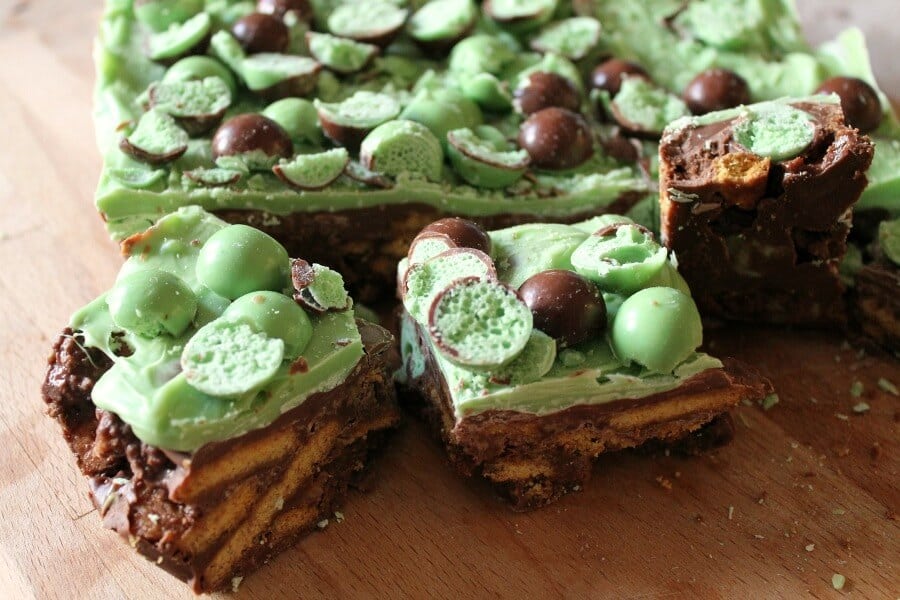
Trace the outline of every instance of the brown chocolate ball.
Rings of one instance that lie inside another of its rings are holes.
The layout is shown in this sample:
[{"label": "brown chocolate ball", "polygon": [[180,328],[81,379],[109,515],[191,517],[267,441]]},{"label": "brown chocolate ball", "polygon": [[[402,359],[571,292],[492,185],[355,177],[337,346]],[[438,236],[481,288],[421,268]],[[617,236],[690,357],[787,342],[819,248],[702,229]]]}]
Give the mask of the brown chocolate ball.
[{"label": "brown chocolate ball", "polygon": [[419,235],[427,233],[436,233],[446,235],[458,248],[469,248],[480,250],[489,256],[491,248],[491,239],[482,228],[471,221],[457,217],[447,217],[434,222],[422,229]]},{"label": "brown chocolate ball", "polygon": [[554,269],[541,272],[531,277],[522,284],[518,291],[523,300],[533,313],[535,327],[555,339],[561,347],[571,346],[600,335],[606,327],[606,307],[600,292],[594,283],[579,274],[566,270]]},{"label": "brown chocolate ball", "polygon": [[258,0],[257,5],[257,12],[272,15],[282,20],[288,12],[293,12],[300,21],[310,21],[313,17],[313,10],[309,0]]},{"label": "brown chocolate ball", "polygon": [[884,111],[877,93],[873,87],[861,79],[850,77],[834,77],[827,80],[818,88],[817,93],[827,94],[834,93],[839,96],[845,120],[851,126],[856,128],[862,133],[867,133],[877,129],[882,120]]},{"label": "brown chocolate ball", "polygon": [[644,68],[637,64],[632,62],[616,58],[611,58],[597,66],[592,73],[591,78],[592,87],[598,89],[607,91],[612,98],[619,92],[621,85],[624,76],[640,77],[645,79],[650,80],[650,76]]},{"label": "brown chocolate ball", "polygon": [[574,83],[567,78],[555,73],[540,71],[529,75],[525,83],[515,90],[515,103],[518,110],[523,114],[528,115],[548,107],[560,107],[579,112],[581,101],[580,94]]},{"label": "brown chocolate ball", "polygon": [[563,169],[574,168],[584,162],[593,155],[593,137],[591,129],[586,120],[579,114],[563,108],[549,107],[532,114],[519,128],[518,144],[529,153],[534,166],[545,169]]},{"label": "brown chocolate ball", "polygon": [[689,109],[696,115],[701,115],[712,112],[751,103],[751,98],[749,86],[746,80],[732,71],[718,68],[713,68],[700,73],[688,84],[683,93],[683,98]]},{"label": "brown chocolate ball", "polygon": [[259,53],[282,53],[287,49],[290,39],[290,34],[288,28],[281,19],[269,14],[257,13],[252,13],[237,20],[232,27],[232,33],[246,52],[250,54]]},{"label": "brown chocolate ball", "polygon": [[241,154],[256,151],[261,151],[267,156],[289,158],[293,152],[293,145],[287,132],[276,122],[264,116],[253,113],[248,113],[235,116],[224,123],[218,128],[212,139],[212,158]]}]

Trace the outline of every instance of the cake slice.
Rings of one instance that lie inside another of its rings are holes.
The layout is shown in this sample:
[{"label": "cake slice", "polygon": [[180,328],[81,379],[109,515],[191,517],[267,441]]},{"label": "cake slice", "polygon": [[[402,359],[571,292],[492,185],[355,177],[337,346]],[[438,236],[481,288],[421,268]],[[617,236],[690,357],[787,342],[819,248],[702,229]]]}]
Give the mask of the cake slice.
[{"label": "cake slice", "polygon": [[123,251],[128,258],[112,288],[76,313],[53,347],[42,392],[49,413],[59,424],[83,474],[89,479],[92,499],[105,526],[120,533],[139,552],[185,581],[198,593],[236,587],[243,578],[329,517],[399,416],[385,353],[393,339],[383,328],[356,319],[339,274],[321,266],[294,259],[273,238],[243,225],[230,225],[196,207],[184,207],[124,242]]},{"label": "cake slice", "polygon": [[677,256],[680,271],[690,286],[703,314],[748,321],[820,325],[844,322],[846,314],[839,268],[852,221],[852,208],[867,185],[866,172],[872,162],[873,144],[845,121],[837,95],[773,101],[676,121],[667,128],[660,145],[661,239]]},{"label": "cake slice", "polygon": [[610,215],[575,224],[528,224],[486,233],[473,223],[462,219],[445,219],[428,226],[417,237],[399,268],[398,284],[403,303],[401,327],[402,366],[396,376],[408,403],[440,436],[455,467],[464,475],[481,474],[519,510],[540,507],[583,485],[590,476],[593,460],[603,452],[639,446],[649,441],[672,442],[725,443],[730,437],[728,412],[738,401],[760,399],[770,391],[768,383],[737,363],[721,361],[697,350],[703,338],[700,318],[689,291],[670,256],[649,231],[624,217]]}]

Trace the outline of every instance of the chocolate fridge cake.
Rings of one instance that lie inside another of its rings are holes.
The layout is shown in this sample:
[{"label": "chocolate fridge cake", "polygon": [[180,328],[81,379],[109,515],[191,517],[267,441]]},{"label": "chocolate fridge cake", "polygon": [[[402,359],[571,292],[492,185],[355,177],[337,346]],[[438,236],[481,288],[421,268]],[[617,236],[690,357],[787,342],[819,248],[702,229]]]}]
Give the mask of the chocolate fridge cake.
[{"label": "chocolate fridge cake", "polygon": [[398,422],[395,394],[384,354],[392,339],[385,330],[356,318],[339,274],[315,263],[294,259],[273,238],[244,225],[230,225],[196,207],[184,207],[123,242],[127,259],[112,289],[78,311],[53,347],[42,392],[50,415],[57,420],[83,474],[89,479],[91,495],[105,526],[120,532],[138,551],[203,593],[230,587],[327,518],[368,461],[369,454]]},{"label": "chocolate fridge cake", "polygon": [[860,330],[866,337],[887,349],[896,353],[900,352],[900,218],[884,220],[879,223],[876,237],[859,256],[859,262],[850,274],[852,314]]},{"label": "chocolate fridge cake", "polygon": [[573,225],[528,224],[486,233],[473,223],[459,218],[440,220],[421,231],[399,267],[398,284],[403,303],[401,331],[402,366],[396,375],[410,405],[440,435],[456,468],[465,475],[480,473],[520,510],[543,506],[588,480],[593,460],[603,452],[638,446],[649,441],[676,442],[710,426],[699,438],[726,441],[730,437],[710,434],[728,428],[728,410],[742,399],[761,399],[769,390],[768,383],[737,363],[725,363],[699,351],[703,330],[697,309],[669,254],[645,228],[624,217],[607,215]]},{"label": "chocolate fridge cake", "polygon": [[704,314],[751,321],[808,324],[842,323],[846,315],[839,266],[845,252],[854,206],[867,184],[866,173],[873,158],[873,146],[868,138],[846,123],[837,95],[772,101],[678,120],[668,126],[660,146],[660,208],[662,241],[676,254],[680,269]]}]

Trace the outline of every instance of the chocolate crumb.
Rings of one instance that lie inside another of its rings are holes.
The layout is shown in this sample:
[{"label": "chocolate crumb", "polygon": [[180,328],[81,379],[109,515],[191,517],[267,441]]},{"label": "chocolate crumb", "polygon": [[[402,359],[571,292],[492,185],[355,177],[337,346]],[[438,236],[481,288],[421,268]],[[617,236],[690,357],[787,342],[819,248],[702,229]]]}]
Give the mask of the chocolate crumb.
[{"label": "chocolate crumb", "polygon": [[301,356],[296,359],[291,365],[289,371],[289,375],[294,375],[300,373],[307,373],[309,370],[309,366],[307,360]]}]

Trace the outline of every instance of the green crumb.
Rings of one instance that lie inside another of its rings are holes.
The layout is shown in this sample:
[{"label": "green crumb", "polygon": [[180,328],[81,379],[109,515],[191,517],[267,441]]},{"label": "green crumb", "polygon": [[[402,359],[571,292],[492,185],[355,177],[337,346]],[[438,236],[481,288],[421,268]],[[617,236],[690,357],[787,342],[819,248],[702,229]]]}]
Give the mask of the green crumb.
[{"label": "green crumb", "polygon": [[887,379],[882,377],[883,378],[879,378],[877,384],[880,389],[885,392],[895,396],[900,396],[900,391],[894,383]]},{"label": "green crumb", "polygon": [[778,394],[773,393],[766,396],[763,400],[761,404],[762,408],[767,411],[774,407],[780,400]]},{"label": "green crumb", "polygon": [[846,583],[846,578],[843,574],[836,573],[832,575],[831,582],[834,589],[839,591],[843,589]]},{"label": "green crumb", "polygon": [[855,398],[861,397],[864,391],[864,384],[860,381],[856,381],[851,385],[850,392],[851,396]]},{"label": "green crumb", "polygon": [[864,402],[859,402],[853,406],[854,413],[859,414],[863,414],[869,411],[871,407],[868,403]]}]

